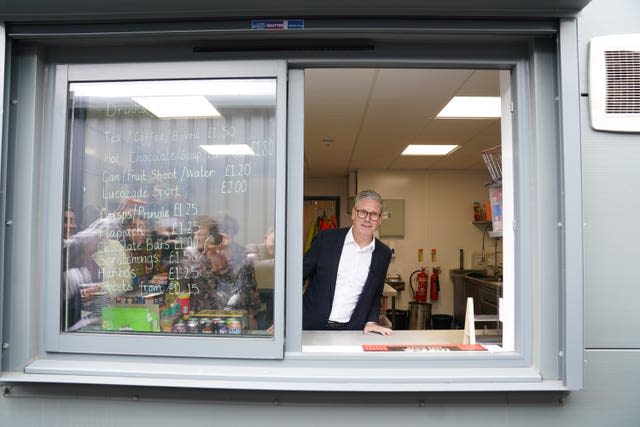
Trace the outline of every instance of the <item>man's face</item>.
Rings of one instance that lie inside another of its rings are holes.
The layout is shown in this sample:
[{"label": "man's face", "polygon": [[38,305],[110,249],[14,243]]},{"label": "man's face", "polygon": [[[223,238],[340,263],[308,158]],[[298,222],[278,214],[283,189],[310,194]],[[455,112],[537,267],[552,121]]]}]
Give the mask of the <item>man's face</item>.
[{"label": "man's face", "polygon": [[129,236],[131,241],[135,243],[146,243],[147,232],[146,223],[141,220],[137,219],[133,220],[127,232]]},{"label": "man's face", "polygon": [[77,227],[75,213],[72,211],[64,211],[64,224],[63,222],[64,229],[64,238],[67,239],[69,238],[77,232]]},{"label": "man's face", "polygon": [[210,234],[205,238],[204,243],[204,249],[206,252],[208,257],[210,258],[213,256],[219,255],[224,252],[225,247],[229,240],[226,234],[219,233]]},{"label": "man's face", "polygon": [[[352,214],[351,216],[353,224],[354,233],[358,236],[368,239],[373,238],[375,232],[378,228],[382,219],[382,208],[379,202],[369,199],[362,199],[352,210]],[[359,217],[365,215],[364,219]],[[377,217],[374,220],[371,216]]]}]

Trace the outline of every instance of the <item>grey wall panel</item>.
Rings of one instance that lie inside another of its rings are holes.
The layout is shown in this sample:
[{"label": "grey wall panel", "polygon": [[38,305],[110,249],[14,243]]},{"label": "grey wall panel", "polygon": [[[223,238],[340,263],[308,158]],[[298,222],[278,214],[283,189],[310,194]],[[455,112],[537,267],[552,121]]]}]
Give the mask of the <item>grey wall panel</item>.
[{"label": "grey wall panel", "polygon": [[640,33],[640,1],[634,0],[592,0],[583,10],[579,15],[578,24],[580,75],[580,87],[582,93],[588,93],[588,48],[590,39],[596,36],[600,36],[617,34]]},{"label": "grey wall panel", "polygon": [[[295,394],[262,392],[246,393],[215,392],[213,396],[197,392],[158,390],[134,390],[123,388],[94,388],[90,390],[55,388],[57,393],[47,392],[46,387],[36,386],[40,394],[14,387],[7,396],[0,397],[0,425],[41,426],[95,426],[150,425],[157,426],[229,424],[233,425],[286,426],[343,425],[360,426],[405,424],[427,426],[457,425],[528,426],[552,425],[573,426],[638,426],[640,418],[637,402],[640,391],[640,351],[619,348],[640,348],[640,332],[636,326],[640,291],[635,273],[640,263],[640,235],[637,211],[640,198],[640,140],[638,135],[592,132],[588,119],[587,97],[581,101],[583,120],[582,127],[585,223],[585,282],[586,344],[588,348],[617,348],[617,350],[586,350],[585,389],[562,397],[554,394],[509,393],[396,395],[335,395],[300,393]],[[587,43],[592,36],[640,31],[640,3],[636,0],[593,0],[579,18],[581,86],[586,92],[586,63]]]},{"label": "grey wall panel", "polygon": [[628,427],[637,426],[640,415],[637,399],[640,393],[640,351],[613,351],[594,350],[586,352],[586,390],[565,395],[554,393],[432,393],[411,394],[310,393],[171,390],[124,387],[103,387],[87,386],[82,388],[60,385],[19,385],[10,390],[7,396],[0,398],[0,426],[118,426],[129,425],[158,427],[184,425],[220,425],[269,427],[308,426],[379,426],[412,425],[430,427],[477,425],[494,427],[585,426]]},{"label": "grey wall panel", "polygon": [[640,330],[637,326],[636,318],[640,309],[640,288],[636,271],[640,263],[640,225],[639,221],[640,203],[640,134],[630,134],[593,131],[589,125],[587,98],[582,97],[582,120],[584,212],[585,230],[584,234],[585,344],[587,348],[640,348]]},{"label": "grey wall panel", "polygon": [[584,391],[574,392],[567,396],[561,418],[555,425],[572,426],[598,426],[617,427],[636,426],[640,425],[640,408],[637,403],[640,392],[640,351],[620,351],[592,350],[586,352],[585,375],[586,380]]}]

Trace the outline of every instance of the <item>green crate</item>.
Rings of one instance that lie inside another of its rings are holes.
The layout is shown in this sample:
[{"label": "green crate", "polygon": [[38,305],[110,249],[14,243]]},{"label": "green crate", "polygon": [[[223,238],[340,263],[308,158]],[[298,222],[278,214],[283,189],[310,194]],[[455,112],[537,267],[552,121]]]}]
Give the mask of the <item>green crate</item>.
[{"label": "green crate", "polygon": [[118,304],[102,308],[102,329],[109,331],[124,331],[147,332],[160,332],[159,311],[159,305],[155,304]]}]

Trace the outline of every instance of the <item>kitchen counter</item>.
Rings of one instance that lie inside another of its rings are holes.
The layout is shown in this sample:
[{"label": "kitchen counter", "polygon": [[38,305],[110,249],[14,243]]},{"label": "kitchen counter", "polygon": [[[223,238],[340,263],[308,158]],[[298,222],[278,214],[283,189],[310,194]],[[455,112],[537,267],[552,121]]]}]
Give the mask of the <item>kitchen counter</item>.
[{"label": "kitchen counter", "polygon": [[[385,336],[374,333],[365,335],[360,331],[302,331],[302,352],[363,353],[362,345],[458,345],[463,342],[464,330],[457,330],[395,330],[392,336]],[[501,351],[501,347],[493,345],[482,345],[490,351]]]}]

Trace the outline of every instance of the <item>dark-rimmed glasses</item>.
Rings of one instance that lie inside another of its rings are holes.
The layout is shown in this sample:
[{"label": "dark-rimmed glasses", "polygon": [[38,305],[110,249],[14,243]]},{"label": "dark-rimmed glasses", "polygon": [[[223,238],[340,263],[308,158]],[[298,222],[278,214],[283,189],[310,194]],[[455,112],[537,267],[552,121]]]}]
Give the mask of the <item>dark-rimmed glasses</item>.
[{"label": "dark-rimmed glasses", "polygon": [[367,218],[368,215],[371,221],[376,221],[381,217],[381,213],[377,212],[370,212],[365,210],[361,210],[355,209],[357,216],[359,219],[363,219]]}]

